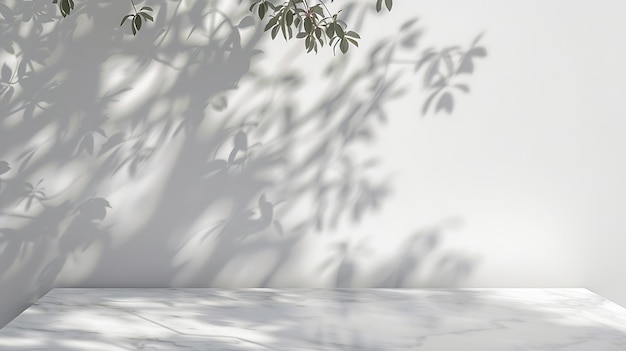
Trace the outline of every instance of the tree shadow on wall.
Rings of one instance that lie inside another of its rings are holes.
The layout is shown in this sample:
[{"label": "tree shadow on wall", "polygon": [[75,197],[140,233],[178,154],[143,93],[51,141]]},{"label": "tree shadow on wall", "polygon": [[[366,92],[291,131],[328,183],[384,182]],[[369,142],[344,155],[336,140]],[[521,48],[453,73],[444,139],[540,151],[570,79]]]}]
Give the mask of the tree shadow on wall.
[{"label": "tree shadow on wall", "polygon": [[446,243],[450,241],[454,231],[458,231],[462,226],[462,220],[458,218],[449,218],[433,225],[416,230],[410,235],[399,241],[393,257],[386,259],[380,259],[373,273],[367,274],[361,273],[369,268],[362,263],[376,259],[376,252],[368,241],[361,241],[356,244],[345,241],[332,244],[327,257],[319,266],[320,274],[331,273],[334,278],[333,287],[341,288],[360,287],[395,288],[424,287],[454,287],[468,278],[480,261],[476,256],[464,251],[450,248]]},{"label": "tree shadow on wall", "polygon": [[[422,32],[415,19],[402,24],[395,35],[383,39],[362,59],[341,56],[318,68],[327,86],[310,95],[306,75],[293,58],[303,53],[299,46],[270,69],[255,63],[262,58],[262,25],[248,26],[245,5],[226,13],[208,2],[163,4],[153,26],[143,28],[135,39],[114,25],[128,10],[125,3],[106,1],[78,3],[74,14],[61,21],[54,20],[57,9],[49,3],[18,1],[0,7],[3,33],[0,96],[0,214],[0,291],[2,296],[33,300],[59,282],[89,286],[250,286],[289,285],[280,275],[305,249],[307,233],[331,233],[343,223],[357,222],[381,209],[393,185],[382,166],[384,159],[361,152],[376,140],[377,132],[388,121],[387,106],[408,91],[397,78],[417,70],[427,91],[422,112],[453,112],[456,93],[470,91],[464,80],[473,72],[473,61],[487,54],[476,39],[468,48],[421,49],[418,44]],[[354,0],[345,4],[346,22],[362,23],[373,11]],[[413,63],[396,62],[396,54],[410,51],[420,58]],[[378,286],[404,284],[399,272]],[[420,260],[408,252],[398,265],[409,266]],[[244,277],[233,276],[246,269],[253,271]],[[390,68],[402,64],[402,70]]]}]

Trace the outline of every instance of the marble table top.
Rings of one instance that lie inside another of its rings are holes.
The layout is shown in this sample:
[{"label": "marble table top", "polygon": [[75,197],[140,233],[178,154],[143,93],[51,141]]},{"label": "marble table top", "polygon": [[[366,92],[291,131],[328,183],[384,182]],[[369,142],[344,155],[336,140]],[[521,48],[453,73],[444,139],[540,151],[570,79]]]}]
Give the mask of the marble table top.
[{"label": "marble table top", "polygon": [[626,309],[585,289],[237,289],[54,289],[0,331],[0,350],[87,350],[91,351],[144,350],[276,350],[293,351],[316,350],[411,350],[456,351],[464,350],[495,351],[553,350],[592,351],[626,350]]}]

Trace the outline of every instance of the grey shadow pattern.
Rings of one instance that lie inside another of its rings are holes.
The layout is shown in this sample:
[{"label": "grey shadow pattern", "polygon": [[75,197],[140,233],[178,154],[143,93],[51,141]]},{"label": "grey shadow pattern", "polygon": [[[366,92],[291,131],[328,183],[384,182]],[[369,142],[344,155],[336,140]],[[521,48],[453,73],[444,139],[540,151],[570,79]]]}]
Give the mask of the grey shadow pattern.
[{"label": "grey shadow pattern", "polygon": [[488,351],[516,350],[521,351],[539,350],[612,351],[623,350],[626,345],[626,310],[615,304],[585,289],[220,289],[54,289],[0,332],[0,350],[135,350],[140,349],[163,350],[278,350],[282,351],[327,350],[394,350],[455,351],[467,345],[473,349]]},{"label": "grey shadow pattern", "polygon": [[[398,78],[410,71],[422,76],[427,95],[422,111],[453,112],[457,93],[469,92],[466,80],[474,71],[475,61],[487,55],[478,35],[469,47],[421,48],[419,42],[424,32],[416,18],[402,24],[373,47],[365,60],[339,56],[319,69],[329,87],[312,96],[302,94],[308,76],[294,63],[295,51],[285,57],[280,70],[272,71],[254,64],[264,56],[262,26],[244,21],[246,6],[225,13],[217,2],[163,3],[155,23],[130,40],[126,28],[111,26],[128,10],[122,1],[77,2],[74,14],[58,22],[55,5],[44,1],[14,1],[0,5],[0,51],[0,292],[15,302],[0,306],[0,315],[16,314],[55,285],[64,270],[91,262],[93,269],[79,284],[94,286],[118,285],[144,287],[182,284],[177,279],[192,263],[176,259],[186,247],[210,243],[199,268],[186,278],[185,285],[223,286],[225,267],[265,251],[274,258],[249,286],[274,286],[287,263],[296,259],[308,234],[327,235],[344,223],[357,222],[381,209],[393,189],[393,178],[384,170],[384,158],[364,157],[357,150],[375,142],[378,130],[391,120],[385,109],[409,91]],[[159,188],[146,192],[147,201],[134,200],[137,222],[143,223],[123,243],[115,236],[126,200],[112,200],[127,183],[149,182],[156,168],[164,171]],[[375,286],[409,286],[408,273],[418,271],[417,249],[400,254],[395,272]],[[336,286],[349,286],[358,268],[340,247],[335,258]],[[356,0],[344,3],[345,20],[362,27],[374,11]],[[471,270],[466,258],[449,260],[450,281],[459,280]],[[215,213],[194,239],[188,235],[208,212]],[[408,52],[418,58],[408,63],[395,59]],[[409,245],[420,245],[421,237],[409,239]]]}]

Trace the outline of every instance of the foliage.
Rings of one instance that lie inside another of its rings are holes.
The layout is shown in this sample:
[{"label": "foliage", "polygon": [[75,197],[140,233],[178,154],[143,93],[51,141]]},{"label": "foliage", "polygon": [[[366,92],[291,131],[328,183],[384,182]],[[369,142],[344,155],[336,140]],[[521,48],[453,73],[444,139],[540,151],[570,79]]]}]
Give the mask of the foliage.
[{"label": "foliage", "polygon": [[[348,52],[350,45],[358,46],[358,41],[361,37],[357,32],[347,29],[346,23],[338,19],[338,15],[341,11],[333,14],[322,0],[318,4],[310,5],[307,0],[288,0],[279,5],[275,5],[269,0],[253,0],[249,10],[262,20],[272,11],[264,30],[270,32],[272,39],[276,38],[280,32],[285,40],[291,40],[294,36],[298,39],[303,39],[307,53],[314,51],[317,54],[319,47],[326,45],[331,46],[335,53],[337,46],[343,54]],[[151,7],[145,6],[138,11],[133,0],[130,0],[134,12],[123,17],[120,27],[130,18],[131,31],[135,36],[142,27],[143,23],[155,20],[148,12],[154,11]],[[63,18],[69,15],[74,9],[74,0],[53,0],[54,5],[58,3]],[[383,7],[390,11],[393,5],[393,0],[376,0],[376,9],[379,13]]]},{"label": "foliage", "polygon": [[154,21],[153,17],[147,13],[154,10],[150,7],[146,6],[142,7],[138,12],[133,3],[133,7],[136,13],[132,14],[129,14],[123,17],[120,26],[122,26],[128,18],[130,18],[131,30],[135,36],[142,26],[142,22],[149,20]]},{"label": "foliage", "polygon": [[[326,44],[332,47],[334,53],[338,45],[342,53],[347,53],[350,45],[358,46],[359,34],[351,30],[347,30],[347,25],[342,21],[338,20],[338,13],[331,13],[323,1],[310,7],[306,0],[290,0],[277,7],[267,0],[261,0],[253,3],[250,7],[250,11],[258,13],[259,19],[263,19],[270,9],[274,11],[265,27],[264,31],[270,31],[274,40],[280,31],[285,40],[292,39],[296,31],[296,39],[304,39],[306,52],[318,51],[318,47],[322,47]],[[376,9],[381,12],[383,0],[377,0]],[[392,5],[392,0],[385,0],[386,8],[391,11]]]}]

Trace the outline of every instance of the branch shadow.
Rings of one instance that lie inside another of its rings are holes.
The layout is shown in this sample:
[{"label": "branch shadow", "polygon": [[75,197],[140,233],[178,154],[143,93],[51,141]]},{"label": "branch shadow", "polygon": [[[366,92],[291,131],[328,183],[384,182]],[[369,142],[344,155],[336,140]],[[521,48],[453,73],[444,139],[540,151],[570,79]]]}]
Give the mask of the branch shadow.
[{"label": "branch shadow", "polygon": [[[326,251],[331,254],[319,264],[319,274],[323,275],[331,272],[334,278],[332,287],[339,288],[364,287],[389,288],[450,288],[459,287],[467,279],[480,263],[480,259],[476,255],[460,250],[451,248],[445,243],[450,241],[451,232],[462,229],[462,220],[458,218],[449,218],[431,226],[422,228],[400,240],[391,258],[381,259],[375,265],[370,262],[375,259],[376,250],[364,240],[354,244],[344,240],[334,244]],[[375,266],[373,272],[367,273],[371,266]]]},{"label": "branch shadow", "polygon": [[[329,87],[312,97],[304,94],[307,77],[292,59],[298,55],[290,51],[276,72],[256,64],[264,57],[262,25],[248,26],[243,5],[226,12],[212,2],[172,3],[162,4],[153,26],[143,28],[136,38],[128,38],[128,29],[111,26],[129,10],[117,0],[78,3],[73,15],[56,22],[56,7],[46,2],[14,2],[0,5],[0,51],[0,273],[0,294],[10,302],[0,305],[0,316],[14,316],[50,289],[65,284],[97,287],[114,286],[274,286],[284,284],[284,273],[305,249],[307,237],[335,232],[342,225],[359,222],[379,211],[392,191],[393,180],[381,166],[385,161],[359,151],[376,141],[377,131],[390,121],[385,108],[408,92],[399,79],[406,70],[424,74],[424,87],[428,93],[422,112],[454,112],[456,93],[470,91],[465,80],[474,72],[474,61],[487,55],[478,38],[466,49],[455,47],[419,49],[418,43],[423,31],[414,19],[399,26],[396,33],[378,42],[363,61],[349,56],[336,58],[319,69]],[[397,264],[394,272],[372,286],[405,287],[423,259],[407,248],[426,244],[433,235],[420,234],[409,239],[396,262],[383,264],[382,271]],[[435,284],[452,284],[471,272],[471,264],[452,256],[439,267],[447,278]],[[342,249],[333,286],[350,286],[356,268]],[[346,2],[346,20],[362,25],[372,13],[356,1]],[[394,59],[399,52],[418,53],[419,60],[405,64]],[[404,70],[389,69],[399,63]],[[262,266],[253,261],[264,257]]]}]

